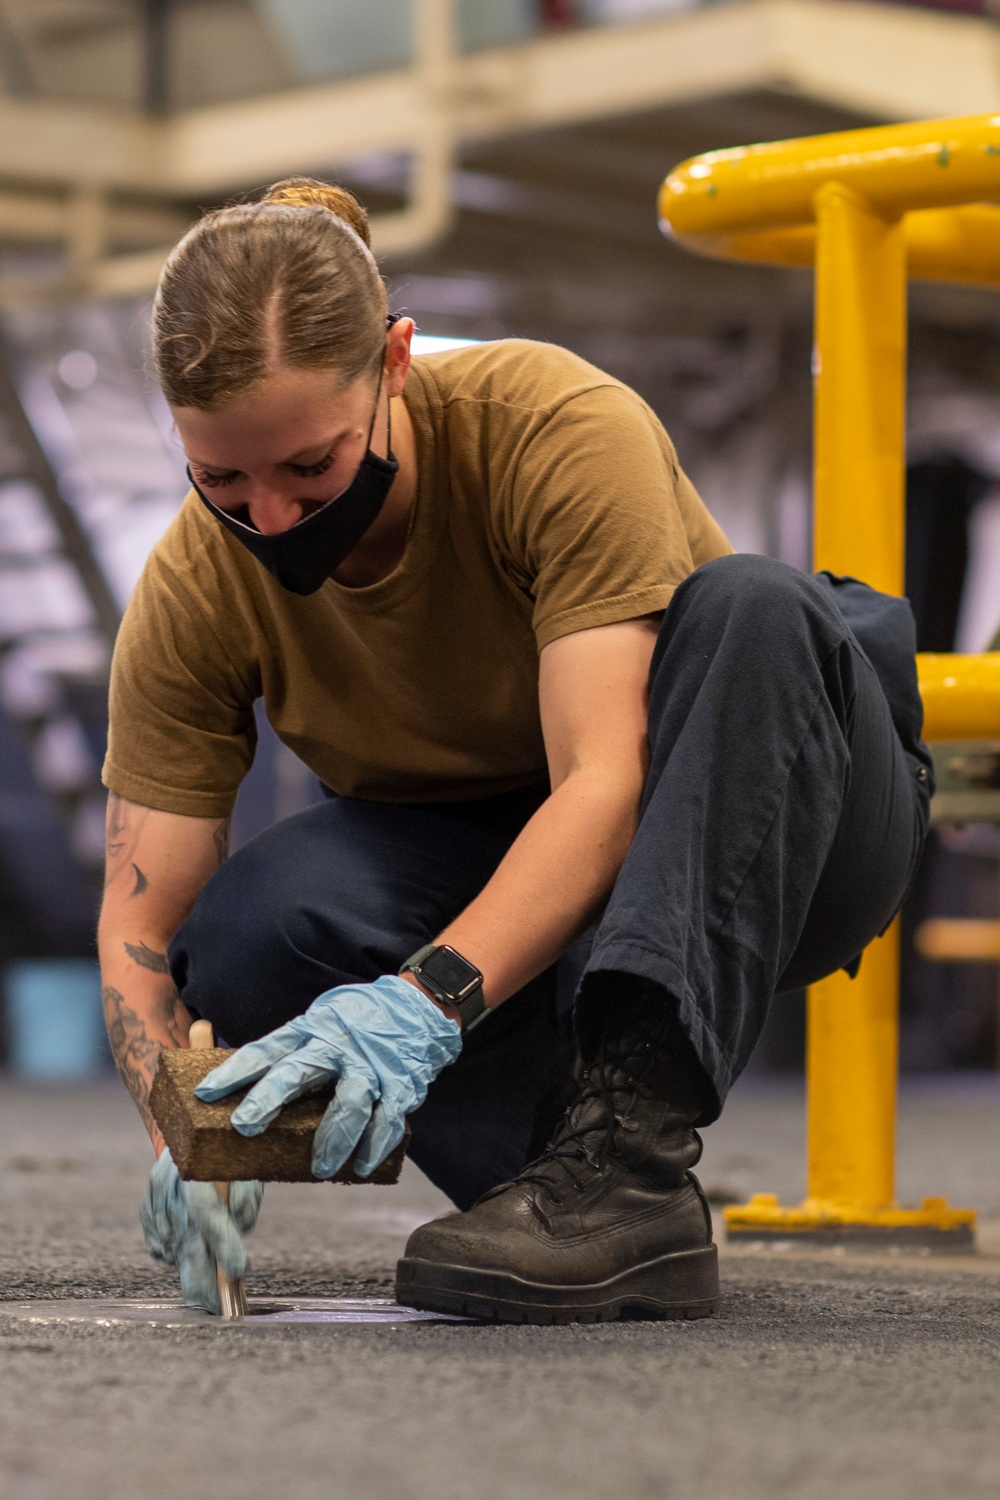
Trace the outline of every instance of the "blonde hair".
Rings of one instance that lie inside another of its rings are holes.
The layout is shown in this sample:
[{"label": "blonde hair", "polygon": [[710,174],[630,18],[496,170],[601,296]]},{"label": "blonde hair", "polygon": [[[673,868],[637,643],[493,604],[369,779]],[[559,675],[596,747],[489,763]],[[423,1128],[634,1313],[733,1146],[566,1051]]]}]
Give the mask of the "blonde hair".
[{"label": "blonde hair", "polygon": [[350,192],[307,178],[290,178],[272,186],[261,201],[224,208],[206,214],[176,245],[161,272],[153,307],[153,355],[156,374],[170,404],[214,411],[253,387],[275,366],[332,370],[346,383],[379,370],[385,345],[386,291],[371,250],[367,214]]}]

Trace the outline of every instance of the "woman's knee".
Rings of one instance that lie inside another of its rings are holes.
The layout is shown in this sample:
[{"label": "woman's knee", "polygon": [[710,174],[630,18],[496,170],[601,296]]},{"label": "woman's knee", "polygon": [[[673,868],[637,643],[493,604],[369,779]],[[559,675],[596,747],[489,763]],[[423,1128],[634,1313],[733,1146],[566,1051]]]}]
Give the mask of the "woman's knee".
[{"label": "woman's knee", "polygon": [[848,634],[835,604],[813,577],[775,559],[751,554],[733,554],[710,561],[691,574],[679,586],[664,618],[660,641],[661,651],[674,638],[695,638],[708,650],[713,643],[729,642],[751,650],[756,659],[769,655],[780,657],[783,645],[794,650],[794,641],[807,643],[811,654],[827,652]]},{"label": "woman's knee", "polygon": [[714,610],[728,617],[735,610],[745,606],[758,611],[776,606],[796,606],[810,599],[816,587],[812,579],[789,565],[765,556],[736,553],[714,559],[694,571],[677,588],[675,599],[684,609]]}]

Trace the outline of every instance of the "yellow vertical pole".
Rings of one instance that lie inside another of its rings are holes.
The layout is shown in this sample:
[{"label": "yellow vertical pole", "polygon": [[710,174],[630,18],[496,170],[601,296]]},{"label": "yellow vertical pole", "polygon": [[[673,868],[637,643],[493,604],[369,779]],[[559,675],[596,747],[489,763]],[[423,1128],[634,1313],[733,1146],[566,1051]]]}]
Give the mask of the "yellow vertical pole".
[{"label": "yellow vertical pole", "polygon": [[815,309],[814,461],[815,465],[814,566],[854,575],[881,591],[900,595],[904,588],[905,471],[904,452],[906,325],[906,253],[901,221],[886,223],[859,195],[838,183],[827,183],[816,194],[817,227]]},{"label": "yellow vertical pole", "polygon": [[898,932],[896,923],[866,950],[859,973],[853,982],[843,971],[828,977],[809,989],[807,1040],[807,1197],[812,1200],[864,1209],[889,1207],[894,1203],[895,1128],[898,1032]]},{"label": "yellow vertical pole", "polygon": [[[901,220],[886,222],[858,193],[831,181],[816,196],[815,455],[814,567],[855,576],[886,593],[904,592],[905,462],[906,253]],[[840,972],[811,987],[808,999],[808,1198],[864,1208],[888,1207],[894,1200],[895,1115],[898,1060],[898,929],[896,925],[868,949],[855,981]]]}]

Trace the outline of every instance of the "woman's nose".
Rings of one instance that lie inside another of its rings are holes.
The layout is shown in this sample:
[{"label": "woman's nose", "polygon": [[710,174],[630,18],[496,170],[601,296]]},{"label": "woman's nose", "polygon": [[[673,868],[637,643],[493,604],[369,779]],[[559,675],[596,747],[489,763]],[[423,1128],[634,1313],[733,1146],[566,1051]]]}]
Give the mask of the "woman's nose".
[{"label": "woman's nose", "polygon": [[302,519],[305,512],[303,503],[279,492],[270,491],[264,488],[256,488],[248,498],[247,506],[251,522],[262,535],[276,535],[289,529]]}]

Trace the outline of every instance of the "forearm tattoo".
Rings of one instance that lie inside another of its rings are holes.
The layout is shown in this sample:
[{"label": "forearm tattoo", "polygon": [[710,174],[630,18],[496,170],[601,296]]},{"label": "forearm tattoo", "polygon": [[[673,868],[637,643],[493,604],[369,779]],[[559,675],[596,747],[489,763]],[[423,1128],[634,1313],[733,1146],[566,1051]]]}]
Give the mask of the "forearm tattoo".
[{"label": "forearm tattoo", "polygon": [[[163,987],[154,995],[150,1017],[143,1016],[126,1000],[119,990],[109,986],[103,987],[102,996],[109,1041],[118,1072],[146,1121],[150,1122],[149,1097],[158,1056],[164,1045],[180,1047],[186,1044],[185,1009],[173,984]],[[149,1037],[146,1020],[162,1032],[161,1039]]]},{"label": "forearm tattoo", "polygon": [[136,964],[153,972],[166,975],[170,972],[168,959],[166,953],[155,951],[142,942],[136,945],[125,942],[124,947],[128,954]]}]

